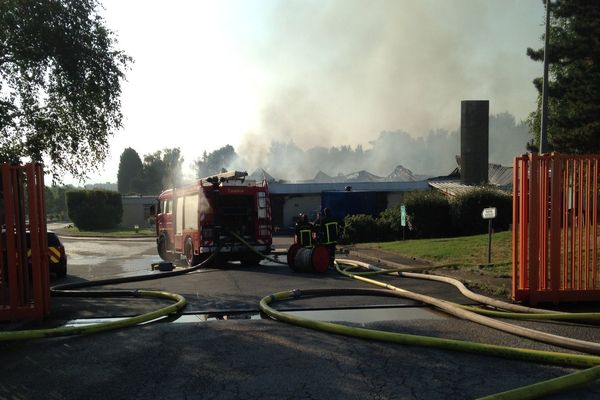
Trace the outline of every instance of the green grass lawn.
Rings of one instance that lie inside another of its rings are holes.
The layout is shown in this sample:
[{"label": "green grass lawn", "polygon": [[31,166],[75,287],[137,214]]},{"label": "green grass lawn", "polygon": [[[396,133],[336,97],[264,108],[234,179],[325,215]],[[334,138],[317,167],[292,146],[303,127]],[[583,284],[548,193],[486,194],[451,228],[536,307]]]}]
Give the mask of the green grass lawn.
[{"label": "green grass lawn", "polygon": [[72,236],[103,237],[119,237],[123,238],[130,237],[154,237],[156,234],[154,229],[150,228],[139,228],[138,233],[132,228],[123,228],[107,229],[91,231],[84,231],[80,230],[73,225],[69,225],[68,227],[53,230],[59,235]]},{"label": "green grass lawn", "polygon": [[[412,240],[377,243],[370,243],[365,245],[388,251],[392,251],[407,257],[414,257],[430,261],[436,264],[445,264],[456,263],[462,266],[477,268],[482,264],[487,264],[488,250],[488,234],[474,236],[447,238]],[[492,234],[492,268],[495,274],[510,276],[512,268],[512,232],[508,231]]]}]

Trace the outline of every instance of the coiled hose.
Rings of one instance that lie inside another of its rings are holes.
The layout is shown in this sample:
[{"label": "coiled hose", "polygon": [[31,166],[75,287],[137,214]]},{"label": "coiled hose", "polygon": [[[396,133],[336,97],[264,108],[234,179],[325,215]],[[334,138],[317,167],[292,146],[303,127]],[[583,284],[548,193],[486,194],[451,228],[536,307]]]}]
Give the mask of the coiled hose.
[{"label": "coiled hose", "polygon": [[[562,313],[511,304],[476,294],[470,291],[460,282],[451,278],[411,273],[407,268],[388,270],[359,272],[349,272],[357,268],[365,268],[370,265],[352,260],[340,260],[336,264],[337,271],[348,277],[384,287],[389,290],[383,291],[366,291],[362,289],[328,290],[296,290],[276,293],[263,298],[260,303],[261,310],[272,318],[304,327],[355,337],[412,345],[432,347],[542,363],[587,369],[557,378],[486,397],[486,399],[531,399],[565,390],[588,383],[600,378],[600,357],[596,356],[524,349],[454,340],[412,335],[354,327],[328,322],[310,320],[280,312],[269,306],[272,302],[305,296],[358,295],[390,295],[408,298],[434,306],[453,315],[489,326],[536,340],[578,350],[585,353],[592,352],[600,354],[600,346],[595,343],[557,336],[494,320],[474,313],[505,317],[518,316],[524,318],[531,315],[536,319],[551,319],[555,320],[572,319],[599,319],[599,313],[572,314]],[[390,274],[395,273],[401,276],[439,281],[455,285],[465,296],[487,305],[509,312],[485,310],[455,304],[415,293],[381,282],[366,278],[362,275]],[[346,268],[341,268],[339,264],[344,264]]]},{"label": "coiled hose", "polygon": [[[568,320],[599,319],[600,313],[573,314],[563,313],[511,304],[473,293],[460,282],[451,278],[412,273],[404,268],[353,273],[348,271],[357,268],[368,268],[368,264],[350,260],[338,260],[347,266],[343,270],[336,261],[336,269],[343,275],[387,288],[385,295],[393,294],[429,304],[458,317],[535,340],[577,350],[586,353],[590,352],[600,354],[600,345],[593,343],[554,335],[494,320],[478,314],[511,318],[526,318],[531,315],[536,319]],[[277,311],[269,306],[270,302],[305,296],[364,294],[372,295],[380,292],[346,289],[340,290],[332,289],[322,290],[311,290],[279,292],[261,299],[260,304],[261,311],[274,319],[313,329],[369,339],[463,351],[515,359],[573,367],[587,367],[588,369],[550,380],[486,397],[484,399],[531,399],[565,390],[588,383],[600,378],[600,357],[596,356],[531,350],[445,339],[411,335],[359,328],[328,322],[310,320]],[[366,278],[360,275],[390,274],[395,273],[401,276],[414,278],[434,280],[452,284],[465,296],[486,305],[511,312],[487,310],[464,306],[407,291],[385,283]],[[270,258],[258,252],[237,234],[230,232],[243,244],[262,257],[281,264],[286,264]]]},{"label": "coiled hose", "polygon": [[312,289],[310,290],[295,290],[278,292],[263,298],[260,302],[261,311],[274,319],[310,329],[365,339],[409,345],[472,353],[483,355],[541,363],[546,364],[587,369],[557,378],[485,397],[483,399],[500,399],[504,400],[523,399],[533,399],[573,388],[591,382],[600,378],[600,357],[591,355],[577,354],[535,350],[510,347],[457,340],[415,335],[349,326],[330,322],[311,320],[276,310],[269,305],[274,302],[305,297],[362,295],[375,296],[401,296],[396,292],[387,290],[363,289]]},{"label": "coiled hose", "polygon": [[182,270],[126,277],[115,278],[58,285],[51,288],[51,295],[58,297],[97,297],[110,298],[119,297],[142,298],[160,298],[175,301],[174,304],[146,313],[116,321],[109,321],[91,325],[30,330],[8,331],[0,332],[0,341],[11,341],[75,335],[89,334],[128,327],[136,325],[163,317],[181,310],[186,306],[187,302],[184,297],[178,294],[163,291],[145,290],[106,290],[88,291],[74,290],[87,287],[150,280],[183,275],[197,270],[211,262],[218,253],[220,249],[216,251],[203,262],[195,266]]},{"label": "coiled hose", "polygon": [[128,327],[156,319],[178,311],[187,305],[184,297],[178,294],[161,291],[134,290],[132,291],[91,291],[81,292],[61,293],[62,296],[93,297],[118,297],[151,298],[160,298],[176,301],[174,304],[146,313],[116,321],[109,321],[92,325],[51,328],[47,329],[24,330],[16,331],[6,331],[0,332],[0,341],[11,341],[43,338],[63,336],[89,334]]},{"label": "coiled hose", "polygon": [[[268,305],[273,302],[306,296],[357,295],[401,296],[424,302],[426,296],[415,294],[387,284],[365,278],[348,270],[366,266],[356,261],[343,260],[347,268],[341,269],[336,262],[336,267],[340,273],[353,278],[383,286],[391,290],[355,289],[299,290],[279,292],[263,298],[260,302],[260,310],[272,318],[297,325],[343,335],[410,345],[425,346],[557,365],[587,369],[557,378],[486,397],[484,399],[531,399],[569,389],[576,386],[585,384],[600,378],[600,357],[596,356],[524,349],[423,336],[419,336],[354,327],[328,322],[316,321],[290,315],[276,310]],[[179,275],[197,270],[211,261],[217,255],[216,251],[207,260],[189,269],[134,277],[117,278],[56,286],[51,289],[52,296],[103,297],[132,297],[165,298],[177,302],[172,305],[147,313],[121,320],[80,327],[64,327],[48,329],[0,332],[0,341],[17,340],[81,334],[87,334],[126,327],[153,320],[177,311],[185,307],[186,301],[182,296],[168,292],[139,290],[123,291],[79,291],[74,289],[93,286],[147,280]],[[528,308],[495,301],[481,296],[478,301],[500,308],[515,311],[511,313],[468,308],[437,299],[431,303],[447,312],[455,306],[470,314],[483,312],[502,317],[519,312],[526,312],[528,317],[560,319],[572,314],[550,312],[546,310]],[[412,276],[405,270],[388,270],[384,271],[370,271],[365,274],[396,273],[402,276],[425,279],[445,280],[426,275]],[[238,240],[260,256],[276,263],[286,264],[257,251],[237,234],[231,232]],[[561,337],[567,340],[563,345],[583,351],[590,350],[579,348],[583,344],[587,345],[591,343]],[[596,313],[575,314],[577,319],[589,319],[597,317]],[[476,294],[469,291],[459,282],[457,286],[462,293],[469,297]],[[531,330],[537,334],[555,336]]]}]

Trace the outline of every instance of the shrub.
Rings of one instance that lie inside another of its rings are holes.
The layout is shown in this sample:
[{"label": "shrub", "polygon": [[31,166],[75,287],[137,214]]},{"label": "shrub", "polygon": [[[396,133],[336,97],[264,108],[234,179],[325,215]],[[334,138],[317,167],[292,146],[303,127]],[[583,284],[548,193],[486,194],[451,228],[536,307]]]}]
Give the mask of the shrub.
[{"label": "shrub", "polygon": [[[409,193],[405,196],[405,203],[408,219],[407,223],[411,230],[411,236],[419,238],[442,237],[449,235],[452,231],[450,212],[450,205],[446,197],[442,193],[431,191],[421,191]],[[398,210],[398,219],[400,214]]]},{"label": "shrub", "polygon": [[371,215],[359,214],[357,215],[347,215],[344,220],[344,226],[343,241],[347,243],[351,243],[372,242],[380,240],[380,236],[378,232],[378,223]]},{"label": "shrub", "polygon": [[103,190],[78,190],[67,192],[67,202],[68,216],[79,229],[84,230],[91,230],[106,229],[116,227],[121,221],[123,210],[121,196],[118,192]]},{"label": "shrub", "polygon": [[512,197],[505,193],[495,189],[482,187],[456,196],[452,203],[452,220],[456,230],[459,234],[466,235],[478,234],[487,232],[488,226],[488,221],[482,218],[481,213],[484,208],[493,207],[497,207],[497,216],[493,222],[494,229],[498,231],[504,230],[508,230],[512,220]]},{"label": "shrub", "polygon": [[394,207],[388,208],[381,213],[378,220],[379,223],[387,225],[388,230],[392,235],[396,237],[402,233],[401,218],[401,207],[402,206],[398,205]]}]

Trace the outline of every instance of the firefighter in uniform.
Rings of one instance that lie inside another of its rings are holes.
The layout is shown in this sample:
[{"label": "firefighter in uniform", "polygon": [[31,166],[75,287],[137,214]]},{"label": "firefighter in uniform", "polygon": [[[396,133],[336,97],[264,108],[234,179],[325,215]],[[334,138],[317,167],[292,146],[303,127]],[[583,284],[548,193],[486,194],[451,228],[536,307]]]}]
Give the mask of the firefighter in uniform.
[{"label": "firefighter in uniform", "polygon": [[308,220],[308,216],[304,214],[300,214],[296,225],[295,234],[295,243],[296,243],[303,247],[313,247],[313,230],[311,225]]},{"label": "firefighter in uniform", "polygon": [[319,212],[317,212],[315,220],[312,222],[313,232],[313,239],[315,243],[320,243],[320,235],[321,223],[322,215],[320,210]]},{"label": "firefighter in uniform", "polygon": [[336,247],[338,236],[338,232],[339,228],[337,220],[334,219],[331,214],[331,210],[328,208],[323,209],[322,217],[320,223],[319,242],[325,245],[329,248],[330,254],[330,266],[333,267],[335,258]]}]

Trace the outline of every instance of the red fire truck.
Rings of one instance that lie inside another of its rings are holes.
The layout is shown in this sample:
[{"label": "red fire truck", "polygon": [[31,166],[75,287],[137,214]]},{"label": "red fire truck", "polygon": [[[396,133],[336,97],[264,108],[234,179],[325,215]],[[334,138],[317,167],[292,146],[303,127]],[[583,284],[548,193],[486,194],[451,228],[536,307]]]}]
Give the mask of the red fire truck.
[{"label": "red fire truck", "polygon": [[247,172],[231,171],[200,179],[196,183],[167,190],[159,196],[156,221],[157,247],[160,257],[166,261],[176,261],[184,258],[190,266],[197,265],[218,249],[220,259],[225,261],[234,260],[240,261],[244,264],[256,264],[262,258],[233,236],[232,232],[244,239],[254,250],[262,254],[267,254],[271,251],[272,239],[272,229],[271,214],[267,183],[247,179]]}]

